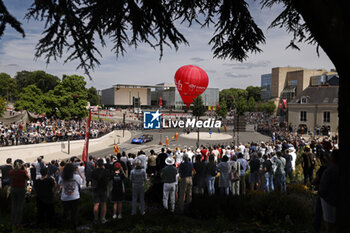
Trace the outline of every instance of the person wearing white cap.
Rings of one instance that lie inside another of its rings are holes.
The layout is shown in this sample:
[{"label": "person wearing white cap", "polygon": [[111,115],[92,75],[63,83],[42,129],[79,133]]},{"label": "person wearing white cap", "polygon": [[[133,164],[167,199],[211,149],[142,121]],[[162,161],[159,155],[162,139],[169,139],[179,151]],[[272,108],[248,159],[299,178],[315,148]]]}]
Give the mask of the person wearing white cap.
[{"label": "person wearing white cap", "polygon": [[168,157],[165,161],[165,162],[167,166],[163,168],[161,173],[162,181],[164,182],[163,189],[163,205],[165,209],[168,209],[168,204],[169,198],[170,196],[170,211],[174,213],[175,207],[175,198],[176,182],[177,170],[174,166],[174,160],[172,157]]}]

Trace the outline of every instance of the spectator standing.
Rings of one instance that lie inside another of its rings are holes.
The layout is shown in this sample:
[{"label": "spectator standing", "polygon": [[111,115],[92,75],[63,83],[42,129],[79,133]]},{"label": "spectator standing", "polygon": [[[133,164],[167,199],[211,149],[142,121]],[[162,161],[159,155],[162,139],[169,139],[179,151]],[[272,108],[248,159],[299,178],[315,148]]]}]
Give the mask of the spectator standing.
[{"label": "spectator standing", "polygon": [[80,162],[79,167],[78,165],[78,169],[80,173],[82,179],[82,183],[81,188],[85,188],[86,186],[86,178],[85,171],[84,162]]},{"label": "spectator standing", "polygon": [[262,157],[264,157],[263,167],[264,173],[264,187],[265,191],[269,192],[274,191],[274,182],[273,177],[274,179],[274,173],[272,163],[272,159],[269,157],[272,155],[266,155],[266,154]]},{"label": "spectator standing", "polygon": [[162,170],[165,166],[165,161],[168,156],[167,152],[166,154],[165,152],[165,148],[161,148],[161,152],[162,153],[158,154],[156,161],[157,165],[157,170],[159,175],[160,174]]},{"label": "spectator standing", "polygon": [[218,149],[217,150],[217,145],[216,147],[214,144],[212,153],[214,156],[215,162],[219,162],[218,161],[220,158],[220,153]]},{"label": "spectator standing", "polygon": [[48,176],[50,176],[54,178],[57,183],[58,179],[58,168],[57,164],[55,160],[52,160],[50,164],[48,166]]},{"label": "spectator standing", "polygon": [[90,187],[88,186],[91,185],[92,178],[91,177],[93,169],[94,171],[95,165],[95,164],[93,160],[93,158],[90,154],[89,159],[89,160],[86,164],[85,174],[86,178],[86,187]]},{"label": "spectator standing", "polygon": [[150,156],[148,158],[148,167],[147,171],[146,171],[149,177],[150,177],[155,174],[156,174],[157,166],[156,162],[157,156],[154,151],[155,150],[151,150],[150,152]]},{"label": "spectator standing", "polygon": [[37,226],[42,226],[46,224],[46,222],[50,226],[54,225],[53,224],[54,214],[54,195],[55,189],[57,186],[56,182],[54,178],[54,177],[48,175],[48,169],[46,168],[42,168],[40,172],[42,177],[34,182],[34,188],[36,192],[37,215]]},{"label": "spectator standing", "polygon": [[[249,163],[250,168],[250,172],[249,177],[250,187],[252,191],[256,189],[255,188],[259,189],[259,175],[260,165],[260,161],[256,153],[255,152],[252,156],[252,158]],[[258,153],[260,153],[259,151]]]},{"label": "spectator standing", "polygon": [[174,162],[175,162],[173,158],[170,157],[165,160],[165,162],[167,166],[162,169],[162,171],[161,175],[163,183],[163,205],[165,209],[168,209],[168,204],[170,198],[170,211],[174,213],[175,207],[175,198],[176,184],[177,170],[174,166]]},{"label": "spectator standing", "polygon": [[71,163],[67,163],[64,167],[62,175],[59,179],[59,184],[62,189],[61,196],[62,205],[63,209],[63,217],[68,224],[73,228],[75,228],[77,224],[77,214],[79,201],[80,197],[79,188],[82,183],[81,177],[77,174],[75,174],[75,166]]},{"label": "spectator standing", "polygon": [[237,156],[235,155],[233,156],[232,157],[232,161],[230,162],[229,163],[231,171],[231,191],[233,195],[239,195],[240,181],[240,164],[237,160]]},{"label": "spectator standing", "polygon": [[246,186],[245,177],[246,173],[249,169],[249,166],[247,161],[243,158],[243,154],[239,153],[238,156],[237,162],[241,163],[240,164],[240,195],[245,195],[246,190]]},{"label": "spectator standing", "polygon": [[115,171],[112,178],[113,182],[113,186],[111,194],[111,200],[113,203],[113,219],[122,219],[122,203],[124,199],[125,191],[125,186],[124,182],[125,178],[125,174],[120,163],[119,164],[118,162],[114,164]]},{"label": "spectator standing", "polygon": [[191,203],[192,201],[192,189],[193,183],[192,176],[194,172],[195,174],[192,162],[191,163],[187,154],[185,154],[183,158],[184,158],[184,161],[180,164],[179,169],[180,178],[179,185],[179,207],[181,212],[185,211],[184,210],[185,198],[185,194],[186,196],[186,200],[187,204]]},{"label": "spectator standing", "polygon": [[207,157],[209,156],[209,153],[205,146],[202,145],[202,150],[201,148],[200,152],[202,156],[202,160],[204,161],[207,161]]},{"label": "spectator standing", "polygon": [[179,166],[183,159],[183,155],[184,153],[179,149],[181,148],[177,148],[177,149],[174,154],[175,154],[175,164],[177,168]]},{"label": "spectator standing", "polygon": [[285,170],[286,174],[286,178],[289,177],[291,183],[293,180],[293,171],[292,164],[293,158],[291,154],[290,155],[291,150],[287,149],[286,151],[285,149],[285,153],[283,157],[284,157],[286,161]]},{"label": "spectator standing", "polygon": [[215,178],[217,174],[217,168],[214,156],[212,155],[209,156],[209,161],[206,165],[206,177],[207,181],[208,195],[210,196],[215,194],[215,185],[214,187],[215,182]]},{"label": "spectator standing", "polygon": [[8,188],[10,185],[10,178],[9,173],[13,168],[12,164],[12,160],[11,158],[7,158],[6,160],[6,164],[1,166],[0,169],[1,169],[2,179],[1,177],[2,184],[1,186],[4,190],[6,194]]},{"label": "spectator standing", "polygon": [[277,158],[275,162],[277,166],[275,174],[276,174],[276,177],[277,185],[281,192],[286,192],[286,178],[285,168],[286,162],[285,158],[282,157],[282,152],[277,152]]},{"label": "spectator standing", "polygon": [[309,146],[306,146],[304,150],[306,151],[302,154],[302,162],[301,162],[303,170],[304,176],[304,183],[305,185],[310,184],[313,180],[313,173],[315,166],[316,163],[316,159],[315,155],[311,152],[311,150]]},{"label": "spectator standing", "polygon": [[108,172],[104,166],[103,160],[102,159],[98,159],[97,164],[97,168],[94,169],[92,173],[93,198],[94,205],[93,209],[94,217],[94,224],[98,223],[99,215],[99,209],[101,206],[100,220],[102,224],[106,223],[107,222],[106,218],[107,204],[106,205],[107,197],[107,187],[109,179],[110,173]]},{"label": "spectator standing", "polygon": [[219,181],[218,185],[220,189],[221,194],[227,196],[229,195],[230,179],[230,171],[231,171],[230,167],[228,163],[228,158],[229,157],[225,156],[222,158],[222,162],[219,163],[217,167],[219,172],[220,172]]},{"label": "spectator standing", "polygon": [[34,179],[39,179],[41,178],[41,174],[40,172],[41,168],[45,167],[45,165],[43,161],[42,162],[43,156],[41,156],[37,158],[37,162],[34,162],[33,164],[35,168],[36,174],[36,178]]},{"label": "spectator standing", "polygon": [[138,158],[141,162],[141,167],[146,170],[145,171],[147,170],[147,162],[148,158],[142,150],[138,152],[138,155],[137,160]]},{"label": "spectator standing", "polygon": [[[203,161],[201,161],[201,155],[198,155],[197,154],[195,163],[193,165],[194,169],[196,172],[196,173],[193,178],[193,192],[196,194],[204,194],[204,189],[206,185],[206,181],[205,162]],[[215,159],[215,156],[214,157]]]},{"label": "spectator standing", "polygon": [[135,167],[131,172],[130,179],[132,183],[132,215],[135,215],[136,213],[137,200],[139,199],[140,203],[140,211],[143,216],[145,212],[144,192],[145,192],[144,186],[146,179],[146,173],[144,169],[142,167],[142,162],[140,159],[136,159],[134,163],[135,163]]},{"label": "spectator standing", "polygon": [[23,165],[23,161],[18,159],[14,161],[14,169],[10,170],[9,172],[11,191],[11,217],[13,225],[17,226],[17,227],[21,225],[22,221],[23,213],[23,208],[25,196],[25,192],[26,182],[29,178],[29,177]]}]

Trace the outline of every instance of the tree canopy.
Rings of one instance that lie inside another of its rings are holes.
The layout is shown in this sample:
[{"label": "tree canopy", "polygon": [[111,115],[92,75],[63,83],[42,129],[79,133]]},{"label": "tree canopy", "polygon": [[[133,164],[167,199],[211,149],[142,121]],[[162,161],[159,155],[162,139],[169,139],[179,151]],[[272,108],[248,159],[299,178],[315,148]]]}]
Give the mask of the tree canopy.
[{"label": "tree canopy", "polygon": [[85,87],[86,83],[84,80],[84,77],[76,75],[72,75],[70,76],[64,76],[61,82],[56,86],[54,90],[49,91],[46,96],[44,101],[46,105],[48,110],[47,114],[56,116],[62,119],[81,118],[87,116],[87,99],[88,95],[87,90]]},{"label": "tree canopy", "polygon": [[216,111],[217,115],[223,118],[226,118],[228,110],[227,107],[225,99],[223,99],[225,98],[221,99],[219,103],[219,107]]},{"label": "tree canopy", "polygon": [[15,107],[18,110],[26,110],[30,112],[43,114],[47,112],[46,111],[43,98],[44,98],[42,91],[35,85],[33,84],[23,88],[23,90],[19,95],[19,100],[16,102]]},{"label": "tree canopy", "polygon": [[4,100],[0,95],[0,117],[2,117],[6,110],[6,105]]},{"label": "tree canopy", "polygon": [[9,101],[11,101],[15,98],[17,97],[17,93],[16,82],[11,76],[5,73],[0,73],[0,96]]},{"label": "tree canopy", "polygon": [[100,96],[99,96],[97,91],[95,87],[91,87],[87,90],[88,94],[88,99],[87,99],[90,103],[91,106],[95,106],[100,104]]},{"label": "tree canopy", "polygon": [[31,71],[33,72],[27,71],[22,71],[16,73],[15,78],[17,85],[18,89],[21,90],[26,87],[33,84],[40,89],[43,93],[47,93],[49,91],[54,89],[56,85],[60,82],[60,79],[56,76],[47,73],[43,71]]}]

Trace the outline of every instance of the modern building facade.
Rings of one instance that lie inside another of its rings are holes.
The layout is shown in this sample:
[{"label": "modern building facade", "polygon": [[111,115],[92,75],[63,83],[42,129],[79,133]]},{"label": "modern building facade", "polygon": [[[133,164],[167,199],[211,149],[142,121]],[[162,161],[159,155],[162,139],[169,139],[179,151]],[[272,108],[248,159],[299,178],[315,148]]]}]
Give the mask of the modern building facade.
[{"label": "modern building facade", "polygon": [[[103,106],[110,107],[143,107],[141,108],[159,107],[161,102],[163,108],[170,109],[183,109],[184,105],[181,97],[175,85],[176,84],[162,83],[153,86],[137,85],[131,85],[119,84],[115,85],[111,88],[105,89],[101,91],[101,102]],[[206,107],[211,106],[216,106],[219,102],[219,88],[207,88],[205,92],[201,94],[203,101],[203,103]]]},{"label": "modern building facade", "polygon": [[338,131],[338,94],[339,86],[332,86],[327,83],[322,85],[316,86],[310,86],[303,91],[293,100],[288,104],[288,123],[291,124],[300,130],[308,131],[312,133],[317,132],[329,132],[332,134],[336,134]]},{"label": "modern building facade", "polygon": [[105,89],[101,91],[101,101],[102,105],[106,106],[121,107],[134,107],[151,106],[151,90],[154,86],[131,85],[117,84],[111,88]]},{"label": "modern building facade", "polygon": [[261,75],[261,100],[265,102],[266,101],[270,100],[271,96],[271,90],[272,78],[272,74],[265,74]]}]

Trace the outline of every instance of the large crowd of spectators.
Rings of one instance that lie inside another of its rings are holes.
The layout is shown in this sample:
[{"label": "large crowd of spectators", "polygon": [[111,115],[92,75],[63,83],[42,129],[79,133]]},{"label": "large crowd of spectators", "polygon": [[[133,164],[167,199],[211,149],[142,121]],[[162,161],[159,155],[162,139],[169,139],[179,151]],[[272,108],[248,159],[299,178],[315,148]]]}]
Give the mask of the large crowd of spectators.
[{"label": "large crowd of spectators", "polygon": [[[49,118],[41,118],[39,119],[24,125],[23,122],[13,123],[9,125],[5,125],[0,122],[0,146],[8,146],[40,143],[47,142],[55,142],[71,140],[79,140],[84,139],[87,125],[87,120],[64,120]],[[124,124],[121,122],[115,122],[98,120],[100,121],[92,120],[90,126],[90,138],[95,138],[100,137],[116,129],[124,129]],[[125,125],[125,129],[130,130],[136,130],[140,128],[140,125],[135,123],[126,123]]]},{"label": "large crowd of spectators", "polygon": [[[335,195],[337,183],[337,170],[338,152],[336,144],[326,138],[321,141],[290,140],[267,142],[233,145],[214,145],[210,147],[202,146],[198,148],[162,148],[158,156],[152,149],[148,154],[143,151],[133,154],[121,153],[99,158],[90,157],[85,163],[74,157],[69,160],[45,163],[43,157],[39,157],[34,163],[30,164],[18,159],[13,162],[9,158],[6,165],[1,166],[3,187],[11,187],[12,211],[12,220],[14,225],[21,225],[24,198],[25,192],[33,187],[37,195],[37,206],[38,218],[42,223],[43,215],[47,217],[47,223],[51,225],[54,214],[52,206],[54,193],[58,191],[62,202],[64,218],[75,228],[78,213],[80,190],[91,187],[93,199],[94,223],[104,223],[108,221],[106,214],[107,204],[112,202],[113,215],[109,217],[111,221],[122,218],[124,196],[125,192],[125,180],[129,179],[132,184],[132,206],[131,215],[137,214],[137,204],[139,203],[140,214],[145,215],[147,210],[144,198],[146,180],[153,176],[161,178],[163,183],[163,207],[169,211],[182,213],[192,201],[192,193],[199,195],[245,195],[247,190],[259,190],[267,192],[286,192],[287,184],[295,182],[296,161],[300,159],[303,171],[305,184],[319,191],[318,202],[319,208],[315,220],[315,229],[319,228],[320,218],[325,221],[328,227],[332,227],[335,221]],[[321,166],[314,177],[316,166],[316,161],[320,161]],[[245,177],[249,175],[248,184]]]}]

